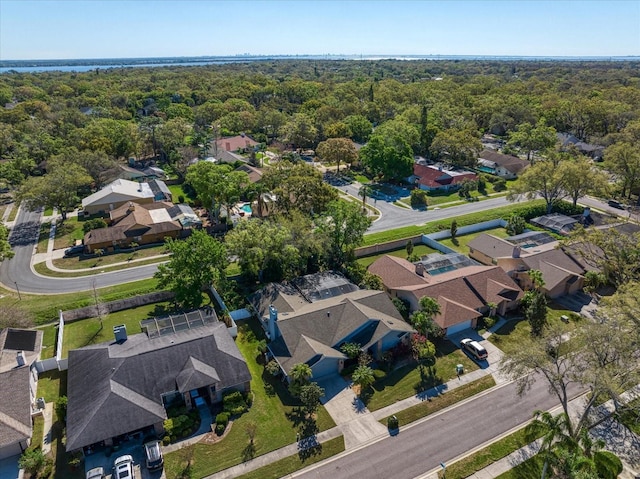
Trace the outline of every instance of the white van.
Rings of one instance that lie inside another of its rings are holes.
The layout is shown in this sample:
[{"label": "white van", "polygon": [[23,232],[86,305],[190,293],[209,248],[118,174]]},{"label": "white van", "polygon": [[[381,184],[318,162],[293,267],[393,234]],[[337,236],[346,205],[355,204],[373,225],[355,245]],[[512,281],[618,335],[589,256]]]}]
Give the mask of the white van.
[{"label": "white van", "polygon": [[466,351],[478,360],[483,360],[487,359],[488,355],[486,349],[477,342],[472,340],[468,338],[466,338],[461,341],[461,348]]}]

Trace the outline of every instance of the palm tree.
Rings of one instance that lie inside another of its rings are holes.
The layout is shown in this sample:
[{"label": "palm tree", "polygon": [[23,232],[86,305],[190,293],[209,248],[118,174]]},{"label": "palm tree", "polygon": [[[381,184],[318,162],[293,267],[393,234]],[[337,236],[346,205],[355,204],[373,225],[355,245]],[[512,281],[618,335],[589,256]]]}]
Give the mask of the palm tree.
[{"label": "palm tree", "polygon": [[312,375],[312,369],[308,364],[304,363],[295,364],[291,370],[289,375],[294,383],[302,384],[307,382],[311,379]]},{"label": "palm tree", "polygon": [[372,190],[371,186],[368,184],[363,184],[360,188],[358,192],[358,196],[362,197],[362,205],[363,211],[366,207],[366,198],[371,196]]},{"label": "palm tree", "polygon": [[567,445],[573,442],[570,435],[571,428],[568,416],[564,412],[554,417],[550,412],[537,410],[534,413],[534,419],[531,424],[527,427],[527,433],[533,439],[542,436],[542,443],[540,451],[544,456],[545,460],[541,475],[541,479],[545,479],[549,465],[557,462],[556,449],[559,444],[563,444]]},{"label": "palm tree", "polygon": [[356,369],[352,375],[352,382],[360,387],[360,394],[365,390],[369,388],[375,381],[375,377],[372,368],[368,366],[362,365]]},{"label": "palm tree", "polygon": [[539,290],[545,286],[545,282],[541,271],[532,269],[528,273],[530,279],[533,285],[534,289]]}]

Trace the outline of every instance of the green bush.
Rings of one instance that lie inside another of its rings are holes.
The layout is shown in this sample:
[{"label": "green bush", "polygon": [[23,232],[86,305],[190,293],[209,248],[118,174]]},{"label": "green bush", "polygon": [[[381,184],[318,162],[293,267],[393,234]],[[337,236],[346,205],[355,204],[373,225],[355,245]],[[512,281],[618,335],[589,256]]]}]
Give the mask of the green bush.
[{"label": "green bush", "polygon": [[170,436],[166,435],[165,435],[162,440],[163,445],[166,446],[170,444],[171,440]]},{"label": "green bush", "polygon": [[399,425],[399,422],[396,416],[395,415],[387,418],[387,423],[389,430],[398,429]]},{"label": "green bush", "polygon": [[223,396],[223,410],[231,415],[238,415],[246,412],[248,408],[245,400],[242,394],[238,391],[234,391]]},{"label": "green bush", "polygon": [[502,178],[497,178],[493,183],[494,191],[496,192],[500,192],[506,190],[507,186],[506,184],[506,180]]},{"label": "green bush", "polygon": [[215,430],[216,435],[220,436],[223,434],[226,429],[226,425],[216,423]]},{"label": "green bush", "polygon": [[228,424],[229,418],[229,414],[226,412],[221,412],[223,413],[219,413],[216,417],[216,424],[225,426]]},{"label": "green bush", "polygon": [[484,322],[486,329],[489,329],[495,325],[497,321],[496,318],[487,316],[489,317],[487,317],[484,318]]},{"label": "green bush", "polygon": [[66,417],[67,407],[67,405],[68,401],[66,396],[61,396],[56,399],[55,404],[55,409],[57,417],[64,422]]},{"label": "green bush", "polygon": [[95,218],[97,219],[91,219],[84,222],[83,226],[83,230],[85,234],[92,230],[104,228],[108,227],[107,226],[107,224],[104,220],[100,218]]},{"label": "green bush", "polygon": [[374,370],[373,371],[374,377],[376,381],[379,380],[384,379],[386,376],[386,372],[380,369],[376,369]]},{"label": "green bush", "polygon": [[410,202],[411,206],[418,208],[428,206],[427,199],[428,196],[426,191],[419,189],[413,189],[410,194]]}]

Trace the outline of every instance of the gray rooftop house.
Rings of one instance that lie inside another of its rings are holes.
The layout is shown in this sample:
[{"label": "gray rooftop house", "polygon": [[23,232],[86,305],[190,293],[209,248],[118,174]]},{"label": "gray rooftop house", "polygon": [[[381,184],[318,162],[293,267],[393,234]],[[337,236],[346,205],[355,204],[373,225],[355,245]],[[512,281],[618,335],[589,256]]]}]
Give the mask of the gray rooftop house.
[{"label": "gray rooftop house", "polygon": [[297,363],[305,363],[311,366],[314,380],[340,373],[347,358],[339,349],[346,342],[356,343],[375,358],[402,341],[408,341],[413,328],[404,321],[384,291],[361,290],[337,273],[328,272],[309,275],[284,283],[271,283],[254,295],[252,303],[270,339],[269,348],[287,378],[290,371]]},{"label": "gray rooftop house", "polygon": [[127,337],[125,330],[113,328],[118,340],[89,346],[70,351],[68,369],[67,451],[89,450],[96,446],[112,446],[114,439],[153,432],[163,434],[163,422],[167,417],[165,407],[183,399],[188,408],[221,401],[223,392],[230,390],[249,391],[251,375],[245,361],[224,324],[217,321],[213,312],[211,317],[169,319],[164,318],[147,325],[147,332]]},{"label": "gray rooftop house", "polygon": [[32,433],[32,406],[35,402],[38,375],[35,367],[35,363],[39,356],[42,344],[42,332],[40,331],[7,328],[0,330],[0,460],[9,457],[21,454],[30,444]]}]

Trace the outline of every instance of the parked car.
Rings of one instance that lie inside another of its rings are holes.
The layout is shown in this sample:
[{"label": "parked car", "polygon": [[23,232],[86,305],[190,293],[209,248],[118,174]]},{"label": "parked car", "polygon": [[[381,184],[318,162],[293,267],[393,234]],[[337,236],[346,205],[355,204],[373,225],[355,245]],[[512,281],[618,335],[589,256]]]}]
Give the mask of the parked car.
[{"label": "parked car", "polygon": [[104,469],[101,467],[97,467],[90,470],[86,473],[86,479],[105,479]]},{"label": "parked car", "polygon": [[65,250],[64,255],[66,257],[76,256],[81,254],[84,250],[84,245],[76,245]]},{"label": "parked car", "polygon": [[624,208],[624,207],[619,201],[615,200],[609,200],[608,203],[608,205],[614,208],[620,209],[623,210]]},{"label": "parked car", "polygon": [[133,459],[131,455],[125,455],[119,457],[114,461],[113,474],[113,479],[134,479],[133,464]]},{"label": "parked car", "polygon": [[146,467],[150,470],[155,470],[163,468],[163,456],[159,440],[155,440],[145,443],[143,447],[145,453]]},{"label": "parked car", "polygon": [[487,359],[488,355],[487,350],[476,341],[472,340],[469,338],[465,338],[461,340],[461,348],[468,353],[478,360],[482,360]]}]

